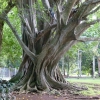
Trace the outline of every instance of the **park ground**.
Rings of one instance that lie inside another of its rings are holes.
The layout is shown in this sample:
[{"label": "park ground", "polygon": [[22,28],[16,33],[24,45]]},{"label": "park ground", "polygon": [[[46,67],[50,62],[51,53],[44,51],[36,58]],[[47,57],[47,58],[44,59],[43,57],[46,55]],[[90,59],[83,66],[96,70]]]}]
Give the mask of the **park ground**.
[{"label": "park ground", "polygon": [[44,93],[46,92],[40,93],[25,93],[21,94],[16,92],[13,94],[16,96],[16,100],[100,100],[100,79],[98,78],[94,79],[90,78],[83,78],[79,79],[75,78],[68,78],[67,80],[72,83],[76,84],[78,86],[85,86],[85,87],[89,89],[87,90],[86,90],[79,92],[74,92],[70,93],[67,91],[66,90],[57,92],[57,93],[54,91],[49,92],[51,93]]}]

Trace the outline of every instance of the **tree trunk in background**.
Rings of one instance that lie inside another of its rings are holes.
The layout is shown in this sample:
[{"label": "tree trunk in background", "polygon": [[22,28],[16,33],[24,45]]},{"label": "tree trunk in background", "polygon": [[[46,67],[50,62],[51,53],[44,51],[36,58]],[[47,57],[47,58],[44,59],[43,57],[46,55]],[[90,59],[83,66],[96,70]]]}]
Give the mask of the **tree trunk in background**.
[{"label": "tree trunk in background", "polygon": [[65,75],[65,62],[64,58],[66,57],[62,57],[62,73],[64,77]]},{"label": "tree trunk in background", "polygon": [[82,60],[81,61],[82,55],[82,51],[80,50],[78,50],[78,78],[81,78],[82,72],[81,68],[82,70],[81,66],[82,68],[81,64]]},{"label": "tree trunk in background", "polygon": [[100,57],[98,57],[98,74],[100,78]]},{"label": "tree trunk in background", "polygon": [[2,38],[3,26],[3,24],[4,24],[0,19],[0,48],[1,50]]},{"label": "tree trunk in background", "polygon": [[92,77],[95,78],[95,56],[93,56],[93,63],[92,70],[93,72]]},{"label": "tree trunk in background", "polygon": [[[2,9],[1,10],[2,6],[1,6],[0,11],[0,18],[1,16],[0,21],[0,50],[1,48],[2,40],[3,30],[4,22],[3,17],[4,19],[9,12],[14,6],[15,5],[12,0],[8,0],[7,2],[6,0],[7,6]],[[0,1],[1,5],[2,5],[4,4],[1,3]],[[4,3],[5,3],[5,2],[4,1]]]},{"label": "tree trunk in background", "polygon": [[70,67],[69,56],[67,56],[67,64],[68,62],[67,71],[67,77],[69,77],[69,73]]}]

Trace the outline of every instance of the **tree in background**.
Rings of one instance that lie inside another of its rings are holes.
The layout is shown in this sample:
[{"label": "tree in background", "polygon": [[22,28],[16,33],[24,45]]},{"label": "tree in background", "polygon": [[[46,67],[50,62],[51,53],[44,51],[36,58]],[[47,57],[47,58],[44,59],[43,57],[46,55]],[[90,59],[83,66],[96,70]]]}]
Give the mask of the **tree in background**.
[{"label": "tree in background", "polygon": [[[4,17],[5,18],[9,11],[14,7],[14,3],[10,0],[9,1],[7,0],[3,0],[5,1],[0,0],[0,16]],[[4,24],[4,20],[0,19],[0,47],[1,49],[2,40],[3,28]]]},{"label": "tree in background", "polygon": [[[2,44],[1,48],[2,47],[0,54],[0,59],[1,67],[7,66],[5,67],[11,67],[8,65],[12,65],[10,66],[18,68],[20,63],[21,63],[21,59],[22,51],[20,45],[19,46],[18,42],[15,37],[12,33],[12,32],[9,28],[9,26],[5,23],[4,22],[3,28],[2,32],[3,30],[2,41],[3,39]],[[16,7],[12,7],[14,8],[10,11],[10,9],[7,15],[9,16],[11,22],[13,22],[15,27],[17,28],[18,32],[20,32],[20,21],[17,15],[17,11]],[[10,62],[9,64],[7,63]],[[21,35],[20,33],[19,35]],[[18,20],[15,20],[16,19]]]},{"label": "tree in background", "polygon": [[57,65],[58,62],[65,52],[68,52],[72,45],[73,45],[78,41],[82,41],[86,39],[84,38],[79,38],[82,33],[88,28],[92,25],[100,21],[100,19],[90,20],[89,21],[89,16],[99,10],[100,6],[99,7],[100,1],[100,0],[66,0],[68,1],[62,0],[14,0],[17,7],[19,16],[21,21],[21,27],[22,39],[20,38],[17,30],[16,30],[11,22],[8,18],[4,12],[4,14],[0,16],[1,20],[6,22],[13,32],[23,50],[23,60],[21,64],[18,72],[15,77],[13,77],[10,81],[12,82],[19,81],[15,87],[21,90],[35,91],[42,90],[49,90],[53,88],[56,89],[70,89],[74,88],[75,89],[76,88],[70,85],[72,84],[65,84],[67,83],[61,73]]}]

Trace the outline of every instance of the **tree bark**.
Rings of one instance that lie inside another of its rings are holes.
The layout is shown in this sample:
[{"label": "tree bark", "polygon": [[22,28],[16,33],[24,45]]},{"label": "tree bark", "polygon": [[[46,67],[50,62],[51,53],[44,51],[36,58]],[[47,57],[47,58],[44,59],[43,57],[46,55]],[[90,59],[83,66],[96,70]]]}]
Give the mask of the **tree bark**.
[{"label": "tree bark", "polygon": [[0,50],[1,48],[2,41],[2,37],[3,27],[4,23],[0,21],[1,22],[0,25]]},{"label": "tree bark", "polygon": [[98,75],[100,78],[100,57],[98,57]]}]

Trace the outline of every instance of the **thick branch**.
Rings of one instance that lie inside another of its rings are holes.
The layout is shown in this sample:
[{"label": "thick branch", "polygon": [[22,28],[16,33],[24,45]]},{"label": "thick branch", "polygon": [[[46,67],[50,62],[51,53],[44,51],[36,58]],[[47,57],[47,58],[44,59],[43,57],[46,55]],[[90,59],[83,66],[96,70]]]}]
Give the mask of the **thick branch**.
[{"label": "thick branch", "polygon": [[48,0],[42,0],[42,2],[45,8],[48,9],[50,8],[50,5]]},{"label": "thick branch", "polygon": [[31,52],[28,48],[23,42],[20,38],[17,32],[13,26],[8,19],[9,18],[5,18],[5,20],[8,25],[11,29],[18,41],[21,46],[26,53],[31,59],[33,62],[34,57],[36,57],[34,53]]},{"label": "thick branch", "polygon": [[98,19],[91,21],[90,24],[91,25],[95,24],[99,22],[100,22],[100,19]]},{"label": "thick branch", "polygon": [[92,1],[92,4],[100,3],[100,0],[86,0],[86,2],[84,2],[84,5],[88,5],[91,4]]},{"label": "thick branch", "polygon": [[36,34],[38,32],[37,27],[36,12],[35,6],[34,8],[33,5],[35,2],[35,0],[29,0],[30,2],[29,1],[30,13],[31,21],[33,21],[34,31]]},{"label": "thick branch", "polygon": [[90,0],[94,2],[92,3],[100,3],[100,0]]},{"label": "thick branch", "polygon": [[90,23],[84,22],[82,23],[75,28],[74,33],[76,37],[77,40],[81,34],[88,28],[90,27]]},{"label": "thick branch", "polygon": [[77,40],[81,34],[88,28],[92,25],[98,22],[100,22],[100,19],[95,19],[97,20],[94,20],[90,22],[84,22],[77,26],[74,32],[74,33],[76,37]]},{"label": "thick branch", "polygon": [[30,26],[28,21],[24,16],[20,16],[21,20],[22,20],[23,24],[25,24],[26,27],[28,32],[29,32],[30,36],[33,34]]},{"label": "thick branch", "polygon": [[86,17],[87,14],[91,12],[90,11],[96,7],[96,4],[97,6],[100,2],[100,0],[87,0],[89,1],[85,1],[82,5],[77,12],[78,15],[79,13],[79,19],[81,19],[85,17]]},{"label": "thick branch", "polygon": [[87,37],[83,38],[79,38],[77,41],[81,42],[92,41],[100,41],[100,38],[96,37]]},{"label": "thick branch", "polygon": [[54,0],[48,0],[51,8],[53,8],[55,3],[54,4]]},{"label": "thick branch", "polygon": [[97,8],[90,12],[86,15],[84,16],[86,16],[90,15],[94,13],[100,9],[100,6],[97,7]]},{"label": "thick branch", "polygon": [[67,4],[64,11],[63,12],[63,22],[66,24],[68,20],[70,14],[72,10],[73,6],[77,0],[67,0]]},{"label": "thick branch", "polygon": [[[34,0],[23,0],[25,1],[21,0],[17,0],[17,3],[18,7],[17,7],[19,11],[20,16],[23,22],[24,21],[26,23],[27,27],[30,32],[30,34],[35,35],[36,32],[37,34],[38,29],[37,31],[37,27],[36,24],[37,26],[36,14],[36,10],[34,6],[35,2]],[[26,5],[25,3],[26,1]]]},{"label": "thick branch", "polygon": [[41,38],[53,28],[55,28],[57,24],[52,24],[52,25],[38,33],[38,35],[35,41],[36,42]]}]

